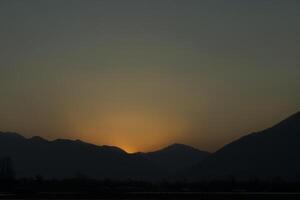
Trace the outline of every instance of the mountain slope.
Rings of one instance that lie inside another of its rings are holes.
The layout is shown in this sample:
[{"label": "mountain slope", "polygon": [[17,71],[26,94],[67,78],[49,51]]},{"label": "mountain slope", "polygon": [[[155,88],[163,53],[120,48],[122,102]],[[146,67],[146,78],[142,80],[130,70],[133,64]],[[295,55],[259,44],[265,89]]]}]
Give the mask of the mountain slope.
[{"label": "mountain slope", "polygon": [[[13,161],[17,177],[32,177],[37,175],[41,175],[47,178],[64,178],[73,177],[77,174],[82,174],[92,178],[128,179],[127,178],[147,180],[155,180],[165,178],[168,172],[183,166],[187,166],[189,161],[193,164],[197,161],[199,162],[203,153],[193,148],[183,145],[170,147],[163,150],[150,153],[129,154],[117,147],[103,146],[98,146],[77,140],[68,140],[58,139],[53,141],[49,141],[37,136],[28,139],[15,133],[0,133],[0,157],[10,157]],[[180,163],[177,161],[185,161]]]},{"label": "mountain slope", "polygon": [[186,145],[180,144],[174,144],[169,146],[158,151],[151,152],[146,154],[145,156],[154,163],[170,173],[170,174],[184,169],[192,166],[206,158],[206,157],[210,155],[210,153],[203,151],[201,151],[192,147]]},{"label": "mountain slope", "polygon": [[250,134],[235,141],[227,145],[206,159],[193,169],[193,172],[189,174],[193,176],[197,173],[197,179],[206,178],[212,179],[233,177],[238,178],[263,178],[267,179],[276,177],[280,177],[291,180],[294,179],[300,180],[300,113],[296,113],[287,119],[272,127],[261,132]]}]

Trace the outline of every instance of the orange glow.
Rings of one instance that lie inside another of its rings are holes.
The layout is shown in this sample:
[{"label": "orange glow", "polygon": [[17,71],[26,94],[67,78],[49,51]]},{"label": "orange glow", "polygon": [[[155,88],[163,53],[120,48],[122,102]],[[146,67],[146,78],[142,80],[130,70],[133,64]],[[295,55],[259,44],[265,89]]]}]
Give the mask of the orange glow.
[{"label": "orange glow", "polygon": [[93,119],[90,118],[88,122],[84,121],[80,123],[74,123],[76,130],[72,131],[77,133],[78,137],[85,141],[101,145],[105,144],[119,147],[128,153],[151,151],[174,142],[187,126],[173,116],[171,119],[170,115],[164,115],[161,113],[144,112],[110,112],[105,114],[105,116],[97,117]]},{"label": "orange glow", "polygon": [[139,151],[136,149],[137,148],[124,144],[126,145],[118,144],[113,144],[113,146],[116,146],[122,149],[128,153],[135,153]]}]

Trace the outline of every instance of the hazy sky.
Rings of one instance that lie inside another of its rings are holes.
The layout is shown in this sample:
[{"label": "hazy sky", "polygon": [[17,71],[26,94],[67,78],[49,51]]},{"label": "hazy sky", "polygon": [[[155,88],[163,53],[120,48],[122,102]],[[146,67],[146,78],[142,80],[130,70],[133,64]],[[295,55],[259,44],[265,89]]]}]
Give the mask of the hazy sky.
[{"label": "hazy sky", "polygon": [[16,131],[28,136],[39,135],[49,139],[62,138],[80,139],[97,144],[117,145],[128,151],[149,151],[174,142],[189,144],[204,150],[214,151],[223,145],[245,134],[266,128],[300,109],[300,1],[284,0],[206,0],[156,0],[119,0],[67,0],[0,0],[0,129],[4,131]]}]

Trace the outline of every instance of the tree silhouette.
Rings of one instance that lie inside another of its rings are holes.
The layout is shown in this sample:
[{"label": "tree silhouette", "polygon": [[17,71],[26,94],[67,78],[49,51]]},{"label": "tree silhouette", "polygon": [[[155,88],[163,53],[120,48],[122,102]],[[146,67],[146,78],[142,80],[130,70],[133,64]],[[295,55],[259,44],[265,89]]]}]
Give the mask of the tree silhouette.
[{"label": "tree silhouette", "polygon": [[9,157],[5,157],[1,159],[0,160],[0,180],[14,180],[15,176],[15,171],[14,171],[12,159]]}]

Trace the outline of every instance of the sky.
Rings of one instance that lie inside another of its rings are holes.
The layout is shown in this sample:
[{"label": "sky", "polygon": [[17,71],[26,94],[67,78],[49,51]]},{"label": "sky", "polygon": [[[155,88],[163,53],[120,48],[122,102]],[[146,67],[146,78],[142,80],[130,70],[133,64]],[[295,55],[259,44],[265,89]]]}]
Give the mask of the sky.
[{"label": "sky", "polygon": [[161,1],[149,0],[26,0],[0,0],[0,130],[18,132],[28,137],[38,135],[51,140],[58,138],[79,139],[99,145],[111,145],[118,146],[129,152],[142,151],[151,151],[173,143],[182,143],[213,152],[228,143],[246,134],[264,129],[300,110],[300,2],[296,0],[187,0],[165,0]]}]

